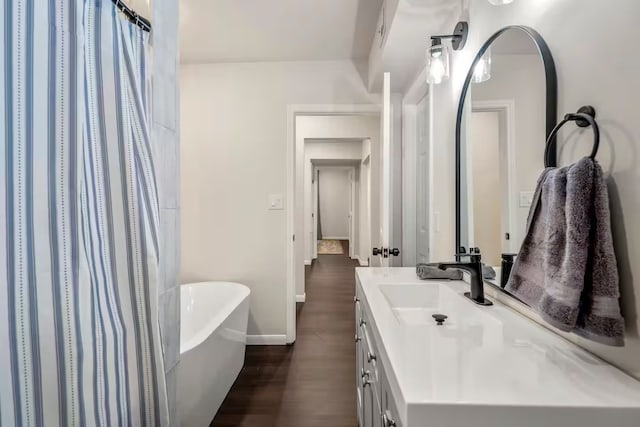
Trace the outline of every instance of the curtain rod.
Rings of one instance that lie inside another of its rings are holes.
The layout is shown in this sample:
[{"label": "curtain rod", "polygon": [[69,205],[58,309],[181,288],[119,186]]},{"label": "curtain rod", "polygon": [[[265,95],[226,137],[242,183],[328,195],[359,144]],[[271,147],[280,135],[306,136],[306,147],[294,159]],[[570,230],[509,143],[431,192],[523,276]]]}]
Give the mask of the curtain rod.
[{"label": "curtain rod", "polygon": [[126,5],[123,0],[112,0],[116,7],[133,23],[143,30],[149,32],[151,31],[151,22],[147,19],[138,14],[133,10]]}]

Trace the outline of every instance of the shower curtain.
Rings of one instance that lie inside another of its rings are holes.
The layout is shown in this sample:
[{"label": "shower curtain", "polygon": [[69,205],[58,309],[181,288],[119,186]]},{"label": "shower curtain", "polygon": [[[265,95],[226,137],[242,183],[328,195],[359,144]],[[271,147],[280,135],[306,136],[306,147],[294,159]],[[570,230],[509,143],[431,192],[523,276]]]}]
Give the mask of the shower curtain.
[{"label": "shower curtain", "polygon": [[109,0],[13,0],[0,7],[1,37],[0,95],[4,100],[0,112],[3,141],[0,151],[0,348],[0,426],[107,426],[118,425],[151,426],[169,424],[158,316],[158,200],[149,138],[148,35],[123,18]]}]

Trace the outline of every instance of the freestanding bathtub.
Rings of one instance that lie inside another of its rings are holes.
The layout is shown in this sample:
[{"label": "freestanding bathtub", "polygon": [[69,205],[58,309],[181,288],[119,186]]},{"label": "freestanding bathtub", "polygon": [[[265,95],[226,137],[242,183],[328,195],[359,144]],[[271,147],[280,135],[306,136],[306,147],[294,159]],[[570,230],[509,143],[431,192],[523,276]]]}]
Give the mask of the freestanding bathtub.
[{"label": "freestanding bathtub", "polygon": [[200,427],[209,426],[242,368],[244,363],[249,306],[250,290],[244,285],[226,282],[206,282],[181,286],[181,331],[180,348],[181,358],[178,374],[178,404],[182,426],[191,427]]}]

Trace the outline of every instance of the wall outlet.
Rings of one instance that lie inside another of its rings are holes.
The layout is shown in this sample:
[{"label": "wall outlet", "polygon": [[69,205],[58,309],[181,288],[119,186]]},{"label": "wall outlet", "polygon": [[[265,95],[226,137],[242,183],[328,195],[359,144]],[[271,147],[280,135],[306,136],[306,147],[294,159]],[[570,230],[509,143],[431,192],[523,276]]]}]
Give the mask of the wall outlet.
[{"label": "wall outlet", "polygon": [[532,205],[535,192],[533,191],[521,191],[519,197],[519,203],[520,207],[524,208],[528,208]]},{"label": "wall outlet", "polygon": [[272,194],[270,195],[269,196],[269,210],[283,210],[284,208],[284,199],[282,194]]}]

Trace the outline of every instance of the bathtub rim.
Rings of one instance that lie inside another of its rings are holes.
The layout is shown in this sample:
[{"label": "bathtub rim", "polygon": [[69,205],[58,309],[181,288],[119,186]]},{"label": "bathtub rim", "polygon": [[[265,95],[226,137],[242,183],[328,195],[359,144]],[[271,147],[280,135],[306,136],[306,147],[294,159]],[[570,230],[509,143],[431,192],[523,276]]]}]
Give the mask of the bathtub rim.
[{"label": "bathtub rim", "polygon": [[[185,283],[180,285],[181,309],[180,319],[181,323],[180,332],[180,356],[196,348],[208,339],[224,322],[228,317],[244,303],[250,299],[251,291],[249,287],[243,284],[237,282],[216,280],[205,281],[190,283]],[[211,317],[206,324],[201,326],[198,331],[191,334],[190,340],[185,340],[182,331],[182,325],[184,313],[182,311],[182,295],[183,287],[188,287],[195,288],[211,286],[217,284],[231,285],[238,288],[238,299],[237,304],[231,305],[226,305],[225,308]]]}]

